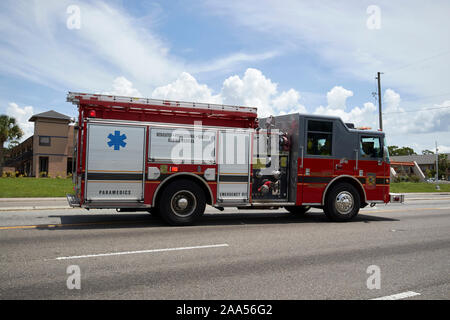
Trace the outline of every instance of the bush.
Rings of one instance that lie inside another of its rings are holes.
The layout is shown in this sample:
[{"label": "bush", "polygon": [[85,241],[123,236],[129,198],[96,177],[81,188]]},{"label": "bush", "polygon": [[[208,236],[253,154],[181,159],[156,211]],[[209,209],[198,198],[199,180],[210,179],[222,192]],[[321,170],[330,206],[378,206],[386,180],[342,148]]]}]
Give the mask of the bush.
[{"label": "bush", "polygon": [[416,183],[420,182],[420,178],[418,176],[414,175],[411,176],[403,175],[402,176],[398,175],[398,176],[393,178],[392,181],[392,182],[396,183],[405,182],[411,182]]},{"label": "bush", "polygon": [[407,175],[400,175],[402,176],[398,176],[398,181],[395,182],[407,182],[409,178],[408,177]]},{"label": "bush", "polygon": [[5,171],[2,174],[2,178],[11,178],[16,177],[16,173],[15,172]]}]

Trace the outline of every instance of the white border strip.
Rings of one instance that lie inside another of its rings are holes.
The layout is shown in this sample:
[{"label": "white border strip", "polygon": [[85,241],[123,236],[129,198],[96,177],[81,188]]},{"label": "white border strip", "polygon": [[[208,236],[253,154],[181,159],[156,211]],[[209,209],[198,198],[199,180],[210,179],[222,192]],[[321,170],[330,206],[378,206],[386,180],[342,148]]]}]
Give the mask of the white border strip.
[{"label": "white border strip", "polygon": [[373,299],[370,300],[396,300],[403,299],[411,297],[420,295],[421,294],[416,292],[410,291],[406,291],[408,292],[404,292],[388,296],[381,297]]},{"label": "white border strip", "polygon": [[58,257],[53,260],[62,260],[77,259],[84,258],[103,257],[108,256],[125,255],[134,254],[147,253],[151,253],[171,251],[189,250],[196,249],[214,248],[223,247],[227,247],[230,245],[226,244],[217,244],[213,245],[195,246],[187,247],[169,248],[159,249],[155,249],[136,251],[130,251],[110,253],[96,254],[84,255],[76,256]]}]

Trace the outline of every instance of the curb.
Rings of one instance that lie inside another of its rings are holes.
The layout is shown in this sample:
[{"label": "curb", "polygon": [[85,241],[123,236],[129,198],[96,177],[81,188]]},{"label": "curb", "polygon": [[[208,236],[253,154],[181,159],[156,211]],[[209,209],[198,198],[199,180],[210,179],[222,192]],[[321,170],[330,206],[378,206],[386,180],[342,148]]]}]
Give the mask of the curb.
[{"label": "curb", "polygon": [[16,211],[35,210],[44,210],[63,209],[73,209],[72,207],[66,206],[35,206],[31,207],[8,207],[0,208],[0,212],[5,211]]},{"label": "curb", "polygon": [[65,197],[51,197],[31,198],[25,198],[21,197],[23,198],[0,198],[0,202],[4,202],[19,201],[29,201],[27,202],[36,201],[51,201],[64,200],[67,198]]}]

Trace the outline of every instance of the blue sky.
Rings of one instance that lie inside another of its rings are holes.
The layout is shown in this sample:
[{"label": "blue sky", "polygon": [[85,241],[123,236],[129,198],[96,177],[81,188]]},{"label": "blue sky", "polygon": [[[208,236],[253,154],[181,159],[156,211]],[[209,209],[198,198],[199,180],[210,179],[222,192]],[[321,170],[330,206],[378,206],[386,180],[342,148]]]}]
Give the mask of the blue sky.
[{"label": "blue sky", "polygon": [[[0,112],[15,116],[29,135],[32,129],[27,120],[31,114],[53,109],[72,116],[76,114],[75,107],[65,101],[66,91],[74,91],[136,95],[151,97],[239,104],[258,107],[261,115],[301,112],[336,115],[362,126],[377,127],[377,103],[371,93],[376,90],[375,73],[381,70],[385,129],[390,144],[412,146],[418,151],[433,148],[436,139],[442,151],[450,152],[450,25],[447,15],[450,10],[449,1],[434,1],[432,6],[427,1],[282,1],[177,1],[1,1],[0,9]],[[70,5],[79,9],[79,28],[71,29],[67,27],[68,19],[74,18]]]}]

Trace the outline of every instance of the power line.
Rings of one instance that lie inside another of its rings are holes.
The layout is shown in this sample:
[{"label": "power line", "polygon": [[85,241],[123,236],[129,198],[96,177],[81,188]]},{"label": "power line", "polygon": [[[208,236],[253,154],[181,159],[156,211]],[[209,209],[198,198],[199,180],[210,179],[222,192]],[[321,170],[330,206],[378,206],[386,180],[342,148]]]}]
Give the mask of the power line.
[{"label": "power line", "polygon": [[425,96],[415,99],[402,99],[402,102],[407,101],[416,101],[425,100],[429,98],[439,97],[442,96],[450,95],[450,92],[446,92],[448,93],[439,94],[435,95]]},{"label": "power line", "polygon": [[450,50],[448,50],[438,54],[428,57],[420,59],[404,65],[387,71],[387,72],[392,73],[390,72],[401,70],[417,64],[419,64],[426,61],[431,60],[438,57],[449,54],[450,52]]},{"label": "power line", "polygon": [[406,111],[392,112],[382,113],[385,114],[391,114],[408,113],[417,112],[429,110],[443,109],[450,108],[450,106],[446,106],[448,107],[443,107],[429,108],[419,109]]}]

